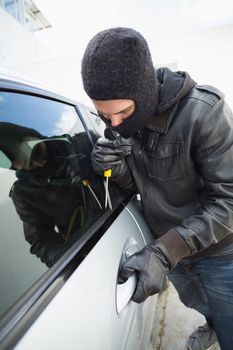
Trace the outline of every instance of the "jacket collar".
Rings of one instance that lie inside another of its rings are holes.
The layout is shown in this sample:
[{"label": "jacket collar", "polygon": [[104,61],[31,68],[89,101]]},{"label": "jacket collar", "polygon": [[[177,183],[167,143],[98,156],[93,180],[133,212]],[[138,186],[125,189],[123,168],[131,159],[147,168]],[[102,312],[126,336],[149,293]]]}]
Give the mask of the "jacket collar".
[{"label": "jacket collar", "polygon": [[195,85],[195,81],[191,78],[187,72],[180,72],[182,71],[173,72],[167,68],[161,68],[157,70],[157,76],[159,84],[159,100],[157,109],[157,113],[150,119],[146,126],[149,129],[162,134],[166,134],[180,102],[183,97],[186,96]]},{"label": "jacket collar", "polygon": [[168,130],[172,120],[174,116],[176,111],[179,104],[179,101],[178,101],[171,107],[165,111],[158,115],[154,116],[153,120],[150,121],[146,126],[146,128],[159,133],[162,134],[166,134]]}]

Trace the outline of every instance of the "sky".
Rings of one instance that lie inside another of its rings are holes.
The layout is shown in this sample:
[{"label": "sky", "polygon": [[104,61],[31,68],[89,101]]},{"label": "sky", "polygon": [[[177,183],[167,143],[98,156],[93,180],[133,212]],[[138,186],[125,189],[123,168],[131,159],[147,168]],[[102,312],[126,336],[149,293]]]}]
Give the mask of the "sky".
[{"label": "sky", "polygon": [[156,42],[155,39],[173,35],[196,31],[205,30],[209,28],[229,25],[233,24],[233,0],[96,0],[67,0],[63,1],[53,0],[33,0],[45,16],[52,26],[50,29],[43,30],[36,33],[37,38],[51,49],[59,56],[64,56],[73,54],[83,52],[89,40],[99,31],[107,28],[119,26],[125,26],[133,28],[142,33],[150,43]]}]

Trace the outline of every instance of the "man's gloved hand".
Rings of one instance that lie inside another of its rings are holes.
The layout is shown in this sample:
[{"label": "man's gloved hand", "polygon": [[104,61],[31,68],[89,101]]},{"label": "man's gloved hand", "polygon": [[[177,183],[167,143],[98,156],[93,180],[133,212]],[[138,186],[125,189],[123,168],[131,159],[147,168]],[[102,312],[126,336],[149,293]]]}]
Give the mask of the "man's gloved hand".
[{"label": "man's gloved hand", "polygon": [[104,170],[111,169],[112,171],[112,177],[116,177],[121,174],[125,166],[125,161],[124,157],[130,154],[131,150],[131,146],[125,142],[118,142],[104,138],[99,138],[96,143],[93,149],[91,156],[93,169],[100,175],[103,175]]},{"label": "man's gloved hand", "polygon": [[121,283],[125,282],[134,272],[137,276],[137,284],[136,288],[132,297],[132,301],[139,303],[143,302],[147,297],[160,292],[163,288],[166,281],[166,277],[170,270],[174,267],[174,263],[170,257],[163,243],[159,242],[154,243],[156,244],[146,246],[140,251],[130,256],[122,266],[119,276],[118,281]]}]

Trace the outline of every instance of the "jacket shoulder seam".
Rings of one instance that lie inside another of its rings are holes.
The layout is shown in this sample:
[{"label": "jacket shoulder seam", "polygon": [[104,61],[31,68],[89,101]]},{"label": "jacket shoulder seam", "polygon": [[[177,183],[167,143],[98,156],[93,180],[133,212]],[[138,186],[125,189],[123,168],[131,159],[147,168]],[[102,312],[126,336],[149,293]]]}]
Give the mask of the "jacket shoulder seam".
[{"label": "jacket shoulder seam", "polygon": [[[213,105],[212,105],[210,109],[206,111],[206,113],[202,115],[201,119],[200,117],[200,122],[199,127],[197,127],[194,138],[193,139],[193,144],[195,144],[198,138],[199,133],[197,132],[205,125],[206,121],[206,117],[209,116],[215,112],[215,111],[218,107],[220,101],[218,101]],[[199,141],[201,144],[201,142],[203,138],[201,137],[200,137]]]},{"label": "jacket shoulder seam", "polygon": [[203,85],[204,86],[196,86],[191,90],[192,91],[183,98],[186,98],[193,99],[201,101],[211,106],[214,106],[218,101],[223,99],[224,98],[224,94],[223,94],[219,91],[216,88]]}]

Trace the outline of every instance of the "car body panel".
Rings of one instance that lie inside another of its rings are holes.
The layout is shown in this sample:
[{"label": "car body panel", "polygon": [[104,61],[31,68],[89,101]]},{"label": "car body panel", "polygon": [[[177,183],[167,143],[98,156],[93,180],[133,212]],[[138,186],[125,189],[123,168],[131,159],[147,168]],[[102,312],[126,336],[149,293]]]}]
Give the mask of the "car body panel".
[{"label": "car body panel", "polygon": [[141,249],[145,244],[145,239],[141,234],[137,224],[126,208],[118,217],[113,224],[69,279],[65,285],[47,307],[14,349],[20,350],[48,348],[65,349],[76,349],[78,345],[84,349],[107,350],[140,349],[145,329],[147,314],[151,298],[144,303],[140,305],[130,301],[118,315],[116,307],[117,301],[117,281],[118,269],[126,249],[132,245],[137,244]]}]

